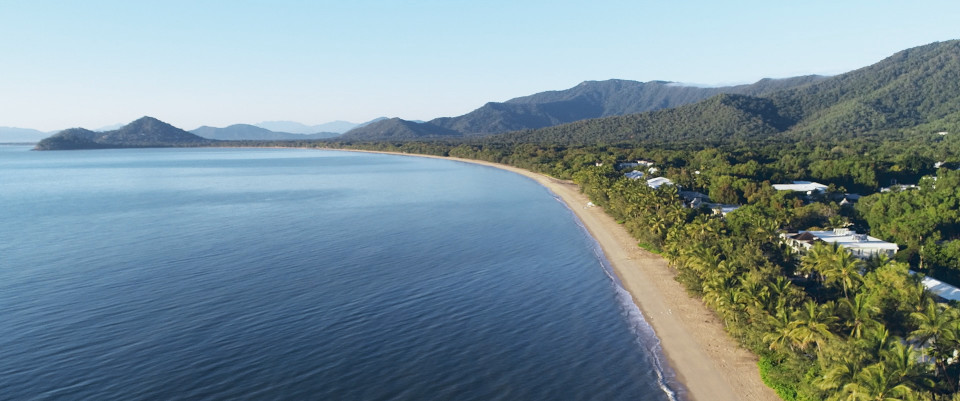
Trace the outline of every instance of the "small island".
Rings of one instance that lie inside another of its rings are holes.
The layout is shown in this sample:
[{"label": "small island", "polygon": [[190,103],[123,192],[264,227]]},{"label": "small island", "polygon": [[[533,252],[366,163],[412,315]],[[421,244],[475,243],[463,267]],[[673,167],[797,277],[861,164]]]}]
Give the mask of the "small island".
[{"label": "small island", "polygon": [[36,145],[35,150],[69,150],[92,149],[127,148],[206,146],[213,144],[215,140],[206,139],[151,117],[145,116],[116,130],[101,132],[97,132],[82,128],[74,128],[65,130],[42,140]]}]

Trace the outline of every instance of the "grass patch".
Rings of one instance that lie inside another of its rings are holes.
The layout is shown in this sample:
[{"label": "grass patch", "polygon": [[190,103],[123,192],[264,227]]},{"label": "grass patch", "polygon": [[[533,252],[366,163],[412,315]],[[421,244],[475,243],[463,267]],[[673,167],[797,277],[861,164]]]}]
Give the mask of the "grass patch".
[{"label": "grass patch", "polygon": [[642,243],[638,243],[638,246],[643,249],[652,253],[660,255],[662,253],[658,248],[653,245],[640,242]]}]

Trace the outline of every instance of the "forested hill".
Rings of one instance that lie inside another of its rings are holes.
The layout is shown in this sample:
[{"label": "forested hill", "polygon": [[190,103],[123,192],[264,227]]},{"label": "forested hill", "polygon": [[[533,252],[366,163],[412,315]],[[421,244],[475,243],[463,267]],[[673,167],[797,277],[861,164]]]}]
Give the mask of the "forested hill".
[{"label": "forested hill", "polygon": [[778,92],[770,96],[776,105],[781,115],[797,122],[794,131],[804,134],[817,135],[856,134],[935,123],[946,118],[956,121],[960,110],[960,39],[926,45],[901,51],[873,65],[840,75],[811,86]]},{"label": "forested hill", "polygon": [[374,141],[377,140],[402,140],[443,137],[460,137],[460,133],[452,130],[434,125],[430,123],[419,123],[398,118],[393,118],[374,122],[365,126],[356,128],[336,138],[338,140]]},{"label": "forested hill", "polygon": [[775,135],[786,128],[790,123],[779,116],[772,100],[742,95],[721,94],[702,102],[659,111],[580,121],[558,126],[498,135],[490,138],[494,141],[514,142],[567,143],[575,144],[650,141],[658,142],[693,141],[719,142],[733,139],[747,140]]},{"label": "forested hill", "polygon": [[782,139],[786,140],[844,138],[882,135],[908,128],[917,129],[955,131],[960,128],[960,41],[955,40],[927,45],[902,51],[874,65],[803,86],[773,92],[761,97],[722,95],[694,104],[661,111],[588,120],[547,128],[503,134],[491,139],[512,142],[538,142],[577,143],[700,140],[713,141]]},{"label": "forested hill", "polygon": [[75,128],[62,131],[41,141],[36,145],[35,150],[62,150],[112,148],[139,147],[159,147],[201,145],[210,143],[212,141],[200,137],[151,117],[143,117],[117,130],[102,132],[97,132],[79,128]]},{"label": "forested hill", "polygon": [[527,129],[547,127],[586,119],[631,114],[670,108],[697,102],[722,93],[756,95],[761,95],[785,88],[801,86],[824,79],[820,76],[805,76],[783,79],[765,79],[753,84],[723,87],[697,87],[662,81],[641,82],[624,80],[587,81],[567,90],[545,92],[509,100],[503,103],[492,102],[463,116],[438,118],[430,121],[430,123],[460,132],[467,136],[478,136]]},{"label": "forested hill", "polygon": [[[341,138],[349,140],[408,139],[457,136],[476,137],[513,131],[548,127],[581,120],[610,116],[616,116],[670,108],[697,102],[722,93],[754,95],[763,95],[778,90],[797,87],[820,81],[826,77],[812,75],[782,79],[763,79],[753,84],[723,87],[697,87],[662,81],[641,82],[625,80],[587,81],[567,90],[544,92],[509,100],[503,103],[491,102],[463,116],[436,118],[414,130],[409,129],[409,125],[395,122],[370,129],[358,128]],[[389,127],[397,129],[392,132]]]}]

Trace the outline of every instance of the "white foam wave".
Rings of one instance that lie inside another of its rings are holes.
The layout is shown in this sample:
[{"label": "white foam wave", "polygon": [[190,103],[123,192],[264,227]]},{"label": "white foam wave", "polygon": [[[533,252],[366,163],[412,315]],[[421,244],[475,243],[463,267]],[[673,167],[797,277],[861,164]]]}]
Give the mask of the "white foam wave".
[{"label": "white foam wave", "polygon": [[[683,398],[681,394],[683,389],[681,384],[677,382],[675,374],[671,368],[663,362],[665,358],[660,340],[656,335],[652,327],[645,319],[641,311],[634,301],[631,294],[624,288],[619,278],[613,270],[612,266],[606,258],[599,243],[590,235],[588,230],[572,210],[569,211],[576,223],[591,241],[593,246],[593,251],[604,273],[609,279],[621,309],[621,313],[635,336],[635,342],[652,356],[658,386],[671,401],[678,401]],[[567,206],[559,196],[553,195],[556,200]]]}]

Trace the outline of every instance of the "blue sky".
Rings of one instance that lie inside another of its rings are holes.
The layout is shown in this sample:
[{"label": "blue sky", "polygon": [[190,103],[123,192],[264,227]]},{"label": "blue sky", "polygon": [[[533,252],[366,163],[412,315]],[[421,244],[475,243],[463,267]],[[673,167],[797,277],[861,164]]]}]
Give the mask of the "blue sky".
[{"label": "blue sky", "polygon": [[713,85],[752,82],[762,78],[815,74],[836,74],[872,64],[902,49],[938,41],[960,38],[960,2],[952,1],[726,1],[526,1],[520,0],[448,1],[241,1],[86,1],[0,0],[0,125],[50,130],[79,126],[97,128],[150,115],[185,129],[274,120],[291,120],[311,124],[340,120],[360,122],[383,116],[422,120],[464,114],[484,104],[543,91],[569,88],[585,80],[624,79],[643,81],[664,80]]}]

